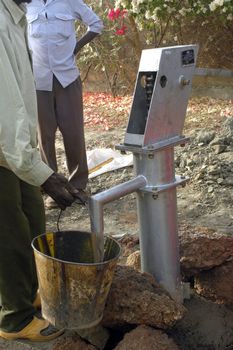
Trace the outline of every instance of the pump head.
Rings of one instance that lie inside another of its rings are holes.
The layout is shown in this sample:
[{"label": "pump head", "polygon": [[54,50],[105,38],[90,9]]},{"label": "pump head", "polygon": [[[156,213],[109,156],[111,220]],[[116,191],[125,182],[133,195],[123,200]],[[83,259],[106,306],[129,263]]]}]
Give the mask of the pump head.
[{"label": "pump head", "polygon": [[177,46],[143,50],[140,62],[129,120],[124,142],[125,145],[140,146],[145,146],[157,143],[161,141],[178,137],[182,134],[188,101],[191,90],[191,82],[195,67],[198,49],[197,45],[186,45],[184,46]]}]

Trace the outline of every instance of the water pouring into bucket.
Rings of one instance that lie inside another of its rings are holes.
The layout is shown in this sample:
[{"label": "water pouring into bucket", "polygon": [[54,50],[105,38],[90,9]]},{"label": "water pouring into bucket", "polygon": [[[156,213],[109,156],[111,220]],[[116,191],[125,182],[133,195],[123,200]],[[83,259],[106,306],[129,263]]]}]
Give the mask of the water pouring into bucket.
[{"label": "water pouring into bucket", "polygon": [[56,232],[46,233],[35,238],[32,243],[35,257],[40,291],[43,317],[59,328],[68,328],[83,329],[92,327],[98,324],[102,318],[106,300],[109,292],[118,258],[121,250],[119,243],[110,237],[105,237],[103,243],[103,256],[102,261],[96,261],[96,249],[95,240],[92,233],[80,231],[60,231]]}]

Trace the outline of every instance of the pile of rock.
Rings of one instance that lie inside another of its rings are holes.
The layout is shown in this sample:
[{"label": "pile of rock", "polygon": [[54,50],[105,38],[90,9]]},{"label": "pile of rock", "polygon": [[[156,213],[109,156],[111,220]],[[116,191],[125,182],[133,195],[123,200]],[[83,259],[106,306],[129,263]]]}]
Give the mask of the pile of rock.
[{"label": "pile of rock", "polygon": [[203,195],[212,193],[219,189],[223,189],[225,186],[230,191],[233,184],[233,117],[229,117],[224,122],[220,130],[216,131],[202,129],[196,134],[191,136],[190,143],[185,146],[187,147],[180,148],[176,148],[175,164],[177,168],[177,172],[189,177],[195,189],[203,191]]},{"label": "pile of rock", "polygon": [[[137,236],[126,236],[120,239],[123,247],[123,255],[116,269],[113,281],[107,301],[103,319],[101,324],[91,329],[79,331],[66,331],[64,335],[52,342],[44,344],[30,344],[21,341],[14,344],[11,349],[30,350],[141,350],[158,350],[209,349],[213,350],[227,348],[212,345],[209,347],[202,343],[207,339],[197,340],[200,334],[196,335],[195,342],[201,341],[196,346],[192,344],[192,337],[195,333],[196,323],[192,326],[186,338],[187,345],[182,344],[187,328],[187,322],[179,326],[188,316],[193,322],[195,314],[200,315],[200,310],[194,310],[191,298],[191,308],[187,308],[173,300],[169,295],[155,280],[151,275],[140,272],[140,258],[139,241]],[[233,287],[233,237],[218,233],[204,227],[195,228],[187,225],[182,225],[179,229],[181,268],[183,280],[191,282],[192,291],[197,295],[201,295],[202,299],[209,300],[229,306],[233,305],[232,291]],[[0,349],[5,350],[8,345],[0,339]],[[233,338],[229,335],[231,342]]]},{"label": "pile of rock", "polygon": [[[143,350],[180,350],[174,341],[166,332],[174,326],[178,321],[182,319],[186,312],[186,308],[182,305],[174,301],[164,289],[160,286],[150,274],[142,273],[129,266],[118,265],[116,269],[114,277],[106,305],[103,318],[101,325],[90,329],[66,332],[65,335],[48,344],[45,350],[134,350],[138,349]],[[30,350],[45,349],[31,346]],[[117,337],[113,338],[116,333]],[[131,245],[132,249],[135,246]]]},{"label": "pile of rock", "polygon": [[[177,325],[187,314],[187,309],[170,298],[169,294],[159,285],[151,275],[140,272],[140,254],[138,237],[128,236],[121,239],[123,247],[123,257],[127,259],[123,266],[118,264],[107,302],[101,327],[102,331],[107,329],[111,341],[111,331],[117,331],[123,339],[118,338],[115,345],[107,346],[109,342],[104,334],[102,347],[95,345],[97,349],[126,350],[154,350],[175,350],[182,349],[171,336],[173,327],[180,329]],[[233,287],[233,237],[218,233],[204,227],[197,228],[186,225],[182,225],[179,229],[181,268],[183,280],[191,282],[192,292],[218,303],[233,305],[232,291]]]},{"label": "pile of rock", "polygon": [[[184,280],[194,281],[194,288],[197,293],[209,299],[222,303],[233,305],[233,296],[232,292],[233,288],[233,237],[218,233],[206,227],[195,227],[187,225],[182,225],[179,229],[180,253],[181,272]],[[136,269],[140,269],[140,251],[137,250],[128,256],[126,264]]]},{"label": "pile of rock", "polygon": [[[181,349],[210,349],[212,350],[229,348],[225,346],[230,343],[229,349],[233,349],[233,339],[229,331],[226,319],[229,318],[232,322],[232,312],[229,310],[230,316],[225,314],[227,309],[232,310],[233,306],[233,296],[232,292],[233,288],[233,237],[218,233],[208,228],[202,227],[195,227],[186,225],[182,225],[179,229],[181,272],[182,270],[183,281],[190,282],[192,299],[188,311],[184,316],[184,320],[174,325],[174,332],[167,329],[169,333],[174,335],[174,339],[179,346],[182,345]],[[127,264],[135,269],[140,270],[140,252],[137,245],[132,253],[127,258]],[[203,332],[205,336],[198,345],[197,341],[200,331],[198,323],[200,319],[195,323],[195,311],[197,314],[197,304],[199,315],[203,306],[204,314],[202,315],[206,320]],[[213,313],[216,312],[217,320],[209,320],[210,326],[208,324],[208,307],[210,313],[214,317]],[[216,336],[212,333],[209,340],[205,334],[212,325]],[[221,306],[220,311],[213,306],[209,301],[213,301]],[[192,336],[195,343],[197,344],[192,344]],[[190,330],[190,323],[194,328]],[[185,339],[187,331],[190,332]],[[199,294],[202,299],[197,299]],[[128,252],[128,248],[124,251]],[[226,328],[225,334],[224,327]]]}]

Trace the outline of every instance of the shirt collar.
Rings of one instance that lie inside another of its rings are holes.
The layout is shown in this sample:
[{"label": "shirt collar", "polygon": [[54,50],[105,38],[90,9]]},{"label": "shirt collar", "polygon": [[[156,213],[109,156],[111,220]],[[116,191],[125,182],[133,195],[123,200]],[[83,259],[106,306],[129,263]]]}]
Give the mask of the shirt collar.
[{"label": "shirt collar", "polygon": [[2,0],[2,1],[7,9],[10,13],[16,25],[17,24],[18,24],[25,15],[25,9],[24,5],[22,5],[18,6],[13,0]]}]

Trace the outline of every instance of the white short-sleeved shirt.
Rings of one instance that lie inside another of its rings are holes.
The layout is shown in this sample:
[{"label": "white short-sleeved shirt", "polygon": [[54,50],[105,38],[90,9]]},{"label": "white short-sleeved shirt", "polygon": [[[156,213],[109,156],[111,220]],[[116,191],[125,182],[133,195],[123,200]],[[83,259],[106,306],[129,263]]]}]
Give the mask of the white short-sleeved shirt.
[{"label": "white short-sleeved shirt", "polygon": [[33,67],[37,90],[52,91],[52,86],[53,76],[54,74],[64,88],[75,80],[80,75],[76,64],[75,57],[73,53],[76,43],[75,21],[79,20],[87,26],[87,30],[92,31],[97,33],[101,33],[103,28],[103,24],[99,17],[81,0],[47,0],[46,4],[43,0],[33,0],[27,6],[28,34],[29,47],[32,51]]}]

